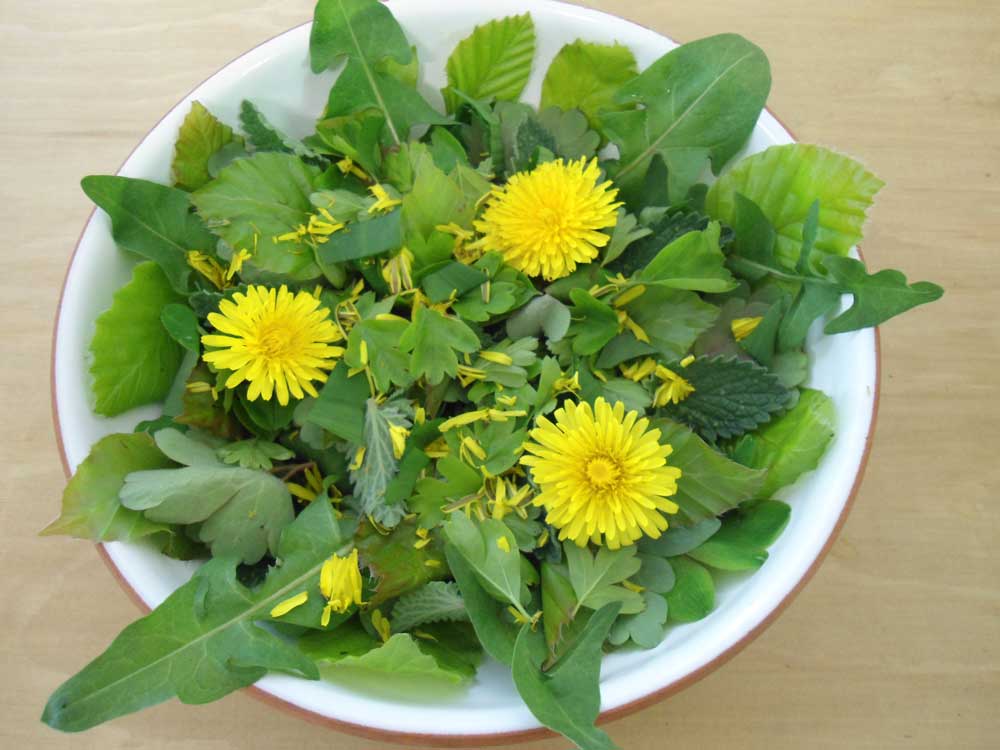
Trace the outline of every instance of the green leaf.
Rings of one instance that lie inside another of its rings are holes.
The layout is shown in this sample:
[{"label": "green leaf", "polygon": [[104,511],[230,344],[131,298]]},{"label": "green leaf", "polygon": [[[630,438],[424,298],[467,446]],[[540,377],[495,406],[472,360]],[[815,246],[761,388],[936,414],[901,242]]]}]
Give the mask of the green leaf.
[{"label": "green leaf", "polygon": [[664,407],[664,413],[671,418],[689,425],[707,439],[714,441],[717,437],[728,438],[747,432],[770,420],[772,413],[780,410],[788,404],[791,394],[768,370],[751,362],[725,357],[700,357],[683,370],[683,375],[696,390],[681,402]]},{"label": "green leaf", "polygon": [[841,293],[837,287],[823,281],[806,279],[787,312],[780,321],[777,344],[779,352],[792,352],[803,347],[810,327],[815,320],[831,311],[839,303]]},{"label": "green leaf", "polygon": [[464,602],[477,636],[485,651],[496,660],[507,665],[511,665],[517,630],[506,616],[506,606],[490,596],[483,587],[474,570],[459,550],[450,544],[444,547],[448,565],[458,585]]},{"label": "green leaf", "polygon": [[884,183],[855,160],[819,146],[802,144],[789,144],[772,147],[742,160],[711,186],[706,199],[706,209],[713,218],[732,224],[737,207],[735,197],[738,192],[758,205],[777,233],[776,255],[788,269],[795,268],[802,246],[803,228],[811,203],[818,200],[820,205],[818,229],[815,242],[815,251],[843,256],[861,239],[867,209]]},{"label": "green leaf", "polygon": [[209,159],[225,145],[234,141],[234,135],[232,129],[218,120],[199,101],[194,101],[180,128],[175,146],[171,170],[175,186],[184,190],[193,191],[205,184],[211,179],[208,169]]},{"label": "green leaf", "polygon": [[937,300],[943,295],[943,289],[938,285],[925,281],[908,284],[904,274],[896,270],[885,269],[874,274],[868,274],[863,263],[852,258],[828,257],[823,262],[826,269],[838,284],[855,296],[851,307],[826,325],[823,331],[827,334],[836,334],[875,326],[914,307]]},{"label": "green leaf", "polygon": [[[662,213],[643,210],[641,223],[643,228],[635,231],[620,256],[605,262],[611,270],[630,276],[641,271],[665,248],[675,241],[691,232],[699,232],[705,230],[709,223],[708,219],[698,212],[683,208],[667,209]],[[615,242],[614,233],[608,248]]]},{"label": "green leaf", "polygon": [[[275,477],[264,472],[226,466],[216,460],[212,450],[173,429],[163,429],[156,433],[155,440],[162,451],[178,462],[188,464],[185,468],[144,470],[128,473],[120,493],[121,505],[140,512],[152,522],[199,525],[197,532],[199,540],[211,546],[213,557],[237,556],[245,563],[254,564],[269,550],[276,554],[281,532],[294,518],[292,499],[283,483]],[[168,442],[184,444],[184,452],[172,451]],[[199,457],[202,448],[208,451]]]},{"label": "green leaf", "polygon": [[675,557],[684,554],[697,547],[716,533],[721,526],[721,522],[716,517],[710,517],[687,526],[680,526],[672,525],[657,539],[645,537],[639,541],[639,549],[644,553],[661,557]]},{"label": "green leaf", "polygon": [[597,353],[618,333],[619,326],[617,314],[611,306],[597,299],[581,287],[570,291],[570,297],[573,303],[571,323],[568,334],[572,339],[574,353],[586,356]]},{"label": "green leaf", "polygon": [[636,280],[648,284],[655,284],[667,287],[713,293],[721,293],[734,288],[737,283],[725,266],[725,259],[719,247],[720,225],[712,221],[705,230],[690,232],[675,240],[662,249],[638,275]]},{"label": "green leaf", "polygon": [[610,45],[587,42],[579,39],[562,47],[551,62],[542,84],[541,99],[541,108],[556,106],[566,110],[577,109],[584,113],[593,128],[599,127],[599,114],[611,111],[620,111],[631,106],[616,102],[615,93],[637,75],[638,71],[633,54],[627,46],[617,43]]},{"label": "green leaf", "polygon": [[377,672],[382,675],[391,675],[395,677],[419,677],[445,680],[451,682],[461,682],[462,676],[449,670],[442,669],[433,657],[423,652],[418,646],[413,637],[405,633],[396,633],[384,644],[361,655],[347,655],[336,662],[337,667]]},{"label": "green leaf", "polygon": [[380,404],[376,399],[370,398],[366,401],[364,423],[364,457],[360,468],[351,471],[351,479],[354,489],[354,496],[363,514],[371,517],[382,526],[391,528],[398,524],[407,511],[404,504],[389,505],[385,503],[386,489],[397,473],[399,464],[395,456],[391,436],[391,427],[409,428],[412,424],[412,408],[408,400],[403,397],[395,397]]},{"label": "green leaf", "polygon": [[408,324],[406,320],[396,319],[379,320],[371,319],[364,319],[355,324],[348,337],[348,345],[344,357],[345,363],[353,369],[361,369],[364,365],[362,356],[362,344],[364,344],[371,373],[380,392],[387,393],[393,384],[405,387],[413,382],[413,376],[409,371],[409,357],[400,350],[399,341]]},{"label": "green leaf", "polygon": [[688,553],[690,557],[713,568],[732,571],[754,570],[760,567],[768,557],[766,550],[780,535],[789,521],[791,508],[781,501],[765,500],[737,513],[727,515],[720,530],[708,540]]},{"label": "green leaf", "polygon": [[637,410],[642,414],[651,406],[652,398],[647,388],[640,384],[624,378],[612,377],[603,381],[592,375],[589,370],[583,369],[579,374],[581,387],[580,396],[583,400],[593,403],[598,398],[602,397],[612,404],[619,401],[623,403],[627,411]]},{"label": "green leaf", "polygon": [[324,562],[343,545],[329,503],[313,503],[283,533],[279,553],[283,565],[273,568],[262,585],[249,590],[237,581],[234,559],[216,558],[201,567],[190,581],[179,588],[151,613],[126,628],[103,654],[57,689],[46,705],[41,721],[61,731],[81,731],[117,717],[178,697],[184,703],[204,704],[258,681],[269,670],[279,670],[318,680],[319,674],[313,662],[279,636],[256,625],[275,605],[304,590],[318,594],[319,572]]},{"label": "green leaf", "polygon": [[161,311],[160,318],[163,327],[172,338],[190,352],[196,355],[200,354],[200,335],[197,316],[191,308],[185,304],[172,303],[164,306]]},{"label": "green leaf", "polygon": [[676,575],[676,582],[673,588],[666,596],[670,620],[683,623],[696,621],[706,617],[715,607],[715,587],[711,574],[703,567],[696,562],[684,556],[670,558],[670,563]]},{"label": "green leaf", "polygon": [[321,665],[338,662],[349,656],[360,656],[379,646],[381,642],[366,630],[357,617],[338,624],[335,628],[328,630],[311,630],[297,640],[297,644],[301,651],[311,659]]},{"label": "green leaf", "polygon": [[756,494],[760,498],[770,498],[779,488],[792,484],[803,474],[816,468],[833,437],[836,418],[832,400],[822,392],[803,388],[798,402],[786,413],[754,434],[745,436],[734,446],[733,455],[739,462],[754,468],[767,470],[766,479]]},{"label": "green leaf", "polygon": [[638,227],[638,221],[634,215],[626,212],[624,208],[618,208],[617,221],[612,231],[611,238],[605,250],[602,265],[610,264],[622,255],[629,245],[651,234],[652,230],[647,227]]},{"label": "green leaf", "polygon": [[171,287],[165,274],[155,263],[141,263],[133,269],[132,280],[115,292],[111,307],[97,318],[94,336],[90,344],[92,385],[97,413],[106,416],[114,416],[135,407],[163,399],[170,390],[182,360],[183,351],[161,323],[161,313],[165,307],[182,299]]},{"label": "green leaf", "polygon": [[572,542],[563,543],[563,549],[568,567],[570,581],[578,602],[577,606],[596,610],[611,602],[619,602],[625,614],[639,612],[643,606],[641,595],[620,585],[624,581],[637,573],[642,563],[636,556],[636,548],[632,546],[614,550],[601,546],[593,556],[587,548],[578,546]]},{"label": "green leaf", "polygon": [[443,557],[437,544],[432,543],[418,549],[414,546],[420,538],[416,534],[417,524],[405,519],[387,534],[378,531],[369,523],[361,524],[356,541],[362,561],[378,581],[376,589],[368,601],[369,606],[379,606],[384,602],[419,588],[428,582],[446,577],[449,573],[443,564]]},{"label": "green leaf", "polygon": [[603,644],[620,609],[618,603],[611,603],[598,610],[588,621],[586,627],[572,648],[547,672],[542,671],[546,650],[543,636],[526,625],[522,627],[514,648],[512,667],[514,681],[519,693],[534,716],[546,726],[561,733],[583,750],[613,750],[617,747],[604,732],[594,726],[600,707],[600,672]]},{"label": "green leaf", "polygon": [[416,642],[421,651],[433,657],[440,667],[466,679],[474,678],[483,659],[483,649],[470,623],[460,622],[439,622],[422,625]]},{"label": "green leaf", "polygon": [[530,14],[526,14],[496,19],[475,27],[472,33],[458,44],[446,63],[448,87],[443,92],[448,113],[456,111],[461,102],[451,90],[456,88],[473,99],[491,99],[517,101],[530,75],[535,49],[535,32]]},{"label": "green leaf", "polygon": [[455,500],[477,492],[483,485],[483,475],[454,456],[446,456],[438,461],[436,465],[437,471],[444,480],[428,477],[418,480],[415,487],[415,494],[409,504],[412,509],[420,515],[422,527],[430,527],[436,525],[443,520],[442,506],[449,500]]},{"label": "green leaf", "polygon": [[294,453],[284,446],[258,438],[254,438],[224,445],[217,449],[217,453],[225,464],[239,464],[242,468],[253,469],[259,469],[268,471],[273,468],[273,460],[281,461],[290,459],[294,457]]},{"label": "green leaf", "polygon": [[[698,336],[712,325],[718,315],[718,308],[704,301],[694,292],[658,287],[652,287],[625,308],[629,315],[648,335],[651,346],[667,360],[681,359],[685,356]],[[631,333],[626,333],[626,337],[633,338]]]},{"label": "green leaf", "polygon": [[316,278],[320,272],[313,259],[312,248],[302,241],[276,241],[277,237],[308,223],[312,208],[310,198],[321,173],[292,154],[272,152],[259,152],[249,158],[236,160],[223,169],[217,178],[194,193],[191,198],[199,213],[213,231],[234,249],[246,249],[254,253],[249,263],[260,270],[287,275],[299,280]]},{"label": "green leaf", "polygon": [[477,524],[461,513],[451,513],[449,522],[444,526],[445,534],[449,542],[473,569],[480,583],[491,596],[512,605],[518,609],[522,609],[521,592],[520,556],[515,537],[501,520],[487,519]]},{"label": "green leaf", "polygon": [[767,58],[760,49],[736,34],[720,34],[685,44],[667,53],[619,90],[615,100],[623,104],[642,104],[642,109],[606,113],[601,116],[604,132],[619,146],[621,157],[614,179],[622,187],[641,182],[653,156],[659,153],[668,169],[671,195],[684,195],[710,160],[715,174],[739,151],[751,134],[769,93],[771,80]]},{"label": "green leaf", "polygon": [[538,112],[538,122],[552,137],[555,143],[554,154],[567,160],[589,159],[595,156],[600,146],[601,139],[598,133],[590,129],[587,119],[583,113],[578,110],[563,110],[557,107],[547,107]]},{"label": "green leaf", "polygon": [[364,424],[365,404],[371,395],[367,379],[361,373],[350,377],[346,366],[336,366],[306,416],[306,420],[357,446],[364,444]]},{"label": "green leaf", "polygon": [[469,617],[457,584],[453,582],[433,581],[400,597],[393,607],[391,623],[393,631],[406,631],[418,626],[428,623],[446,621],[468,621]]},{"label": "green leaf", "polygon": [[239,117],[241,126],[254,152],[269,151],[294,154],[300,157],[316,157],[315,153],[300,142],[290,138],[274,127],[252,102],[248,100],[241,101]]},{"label": "green leaf", "polygon": [[792,351],[777,354],[769,367],[772,372],[786,388],[795,388],[801,385],[807,380],[809,372],[809,357],[802,351]]},{"label": "green leaf", "polygon": [[479,340],[475,333],[462,321],[433,309],[421,306],[417,308],[410,323],[399,342],[402,350],[410,353],[410,366],[412,375],[426,377],[429,386],[440,383],[446,375],[453,378],[457,375],[458,361],[457,353],[471,353],[479,349]]},{"label": "green leaf", "polygon": [[586,622],[587,617],[582,615],[578,617],[579,604],[565,566],[543,561],[541,565],[541,593],[543,617],[542,622],[549,653],[549,660],[554,661],[563,653],[568,644],[572,642]]},{"label": "green leaf", "polygon": [[634,614],[621,616],[615,622],[608,636],[609,643],[616,646],[620,646],[630,641],[641,648],[648,649],[655,648],[664,638],[664,628],[668,614],[668,607],[666,599],[662,595],[646,590],[642,595],[646,607],[640,612]]},{"label": "green leaf", "polygon": [[557,299],[544,293],[535,298],[507,319],[506,326],[507,335],[514,340],[530,336],[538,336],[543,333],[552,343],[561,340],[566,334],[569,328],[571,317],[570,309]]},{"label": "green leaf", "polygon": [[328,241],[317,248],[317,255],[322,263],[331,264],[374,256],[401,248],[403,241],[401,215],[401,211],[393,211],[366,221],[353,222],[329,237]]},{"label": "green leaf", "polygon": [[380,172],[382,160],[380,137],[385,125],[385,118],[378,109],[369,109],[342,116],[323,119],[317,122],[315,137],[306,138],[305,142],[314,150],[323,153],[330,152],[350,158],[360,166],[368,175],[375,175]]},{"label": "green leaf", "polygon": [[420,283],[432,303],[438,303],[446,301],[453,295],[460,296],[473,289],[480,287],[488,278],[486,273],[462,263],[455,261],[447,263],[437,270],[428,274],[422,278]]},{"label": "green leaf", "polygon": [[779,328],[784,320],[789,304],[788,294],[784,294],[770,305],[753,331],[744,339],[738,342],[739,346],[759,363],[770,369],[775,355]]},{"label": "green leaf", "polygon": [[423,144],[409,144],[399,154],[407,160],[412,174],[412,187],[408,190],[404,190],[402,212],[407,235],[415,233],[428,238],[438,225],[452,223],[465,227],[470,227],[480,199],[490,190],[491,184],[484,176],[464,165],[460,165],[450,174],[446,174],[435,162],[431,151]]},{"label": "green leaf", "polygon": [[197,216],[191,213],[191,197],[183,191],[148,181],[116,176],[88,176],[82,180],[81,187],[89,198],[109,215],[112,225],[112,237],[121,248],[158,264],[166,275],[175,290],[182,293],[188,291],[191,268],[187,265],[186,253],[191,250],[210,251],[215,245],[215,239]]}]

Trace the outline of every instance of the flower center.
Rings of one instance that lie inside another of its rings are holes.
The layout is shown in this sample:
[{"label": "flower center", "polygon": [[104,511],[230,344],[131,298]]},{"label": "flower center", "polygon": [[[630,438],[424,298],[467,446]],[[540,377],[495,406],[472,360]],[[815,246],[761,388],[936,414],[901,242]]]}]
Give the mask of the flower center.
[{"label": "flower center", "polygon": [[589,481],[593,486],[603,489],[615,484],[619,479],[621,475],[621,471],[617,463],[606,457],[595,457],[588,462],[586,466],[586,474]]},{"label": "flower center", "polygon": [[273,359],[282,357],[287,353],[290,337],[290,333],[286,326],[278,325],[271,325],[263,328],[258,337],[257,344],[258,350],[263,357]]}]

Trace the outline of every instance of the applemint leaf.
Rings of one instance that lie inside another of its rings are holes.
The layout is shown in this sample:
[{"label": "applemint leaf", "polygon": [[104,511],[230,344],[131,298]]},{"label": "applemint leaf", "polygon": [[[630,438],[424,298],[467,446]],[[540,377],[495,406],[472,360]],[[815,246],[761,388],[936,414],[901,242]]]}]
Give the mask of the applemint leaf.
[{"label": "applemint leaf", "polygon": [[608,642],[615,646],[620,646],[630,641],[641,648],[646,649],[655,648],[663,639],[668,613],[667,600],[660,594],[647,590],[642,595],[645,605],[643,611],[633,614],[620,616],[613,625],[608,637]]},{"label": "applemint leaf", "polygon": [[628,614],[641,611],[643,604],[642,596],[619,584],[637,573],[642,563],[636,556],[635,545],[614,550],[601,546],[593,556],[588,548],[582,548],[572,542],[564,542],[563,548],[571,584],[577,599],[577,612],[581,606],[596,610],[611,602],[621,603],[621,612]]},{"label": "applemint leaf", "polygon": [[756,570],[766,561],[768,555],[766,549],[778,539],[790,519],[791,508],[782,501],[766,500],[726,516],[723,520],[721,528],[708,540],[688,552],[689,557],[715,569],[731,571]]},{"label": "applemint leaf", "polygon": [[51,727],[65,731],[79,731],[176,697],[185,703],[204,704],[257,681],[270,670],[290,672],[312,680],[320,678],[315,664],[286,640],[256,623],[268,619],[271,608],[304,590],[318,599],[320,568],[333,553],[344,552],[344,542],[329,503],[313,503],[283,533],[278,553],[282,565],[272,568],[263,583],[251,590],[236,581],[236,559],[223,557],[210,560],[151,613],[126,628],[103,654],[57,689],[49,700],[41,719]]},{"label": "applemint leaf", "polygon": [[760,49],[736,34],[722,34],[687,43],[669,52],[619,89],[615,100],[624,105],[641,104],[644,108],[601,114],[600,119],[604,132],[619,148],[621,157],[612,178],[625,189],[641,184],[653,156],[659,153],[667,169],[671,195],[685,195],[709,162],[716,175],[739,150],[751,134],[769,93],[771,80],[767,58]]},{"label": "applemint leaf", "polygon": [[138,406],[161,400],[169,393],[183,356],[182,349],[164,327],[161,321],[161,314],[165,307],[184,299],[172,289],[164,272],[155,263],[147,262],[134,267],[132,279],[115,293],[111,307],[98,317],[90,347],[92,358],[90,369],[96,412],[105,416],[113,416]]},{"label": "applemint leaf", "polygon": [[811,204],[818,199],[820,206],[818,227],[813,248],[820,253],[842,256],[861,240],[866,211],[884,183],[856,160],[819,146],[802,144],[778,145],[743,159],[710,187],[706,200],[706,210],[714,218],[732,225],[737,209],[736,195],[741,194],[758,206],[776,232],[775,252],[780,263],[787,269],[795,268],[802,247],[803,229]]},{"label": "applemint leaf", "polygon": [[125,177],[100,175],[85,177],[81,182],[82,189],[93,202],[107,213],[111,221],[113,238],[120,247],[159,265],[176,291],[182,293],[188,292],[191,269],[187,262],[186,253],[191,250],[211,250],[216,245],[216,239],[199,218],[191,212],[191,197],[183,191],[153,182]]},{"label": "applemint leaf", "polygon": [[530,13],[493,20],[475,27],[472,33],[458,44],[446,63],[448,87],[442,90],[448,113],[456,112],[461,101],[452,91],[456,88],[471,98],[517,101],[529,78],[535,51],[535,32]]},{"label": "applemint leaf", "polygon": [[599,115],[605,112],[626,110],[632,106],[615,101],[616,92],[637,75],[638,71],[633,54],[627,46],[617,43],[610,45],[587,42],[579,39],[562,47],[550,64],[542,84],[541,105],[542,109],[554,106],[567,110],[577,109],[584,114],[592,127],[599,127]]},{"label": "applemint leaf", "polygon": [[208,226],[232,248],[249,250],[253,257],[247,262],[262,271],[287,275],[296,280],[312,279],[320,275],[311,247],[298,241],[278,241],[277,237],[295,230],[298,226],[308,224],[312,208],[310,197],[319,178],[320,171],[290,153],[260,152],[251,157],[234,161],[219,173],[219,177],[192,194],[191,200]]},{"label": "applemint leaf", "polygon": [[387,601],[418,589],[430,581],[446,578],[448,574],[440,548],[435,542],[418,548],[414,545],[421,539],[416,535],[417,524],[405,519],[387,534],[375,529],[370,523],[363,523],[359,529],[356,541],[361,560],[376,580],[376,589],[367,602],[372,606],[378,606]]},{"label": "applemint leaf", "polygon": [[715,586],[711,574],[700,564],[685,556],[680,556],[669,559],[676,576],[676,582],[673,588],[666,596],[670,621],[683,623],[698,621],[711,613],[715,606]]},{"label": "applemint leaf", "polygon": [[393,606],[391,622],[393,631],[405,631],[428,623],[444,621],[456,622],[470,620],[457,584],[453,582],[432,581],[419,588],[401,596]]},{"label": "applemint leaf", "polygon": [[392,427],[408,429],[412,426],[413,409],[407,398],[396,396],[380,404],[375,398],[369,398],[365,405],[364,428],[364,455],[360,467],[351,471],[351,479],[354,489],[354,497],[362,514],[371,517],[382,526],[389,528],[396,526],[406,512],[406,506],[402,504],[389,505],[385,503],[385,492],[398,470],[399,464],[394,452],[391,431]]},{"label": "applemint leaf", "polygon": [[273,462],[288,460],[294,457],[294,453],[284,446],[258,438],[254,438],[224,445],[217,449],[217,453],[225,464],[237,464],[243,468],[270,471],[273,467]]},{"label": "applemint leaf", "polygon": [[180,128],[175,146],[171,170],[175,186],[184,190],[194,191],[211,180],[208,166],[210,158],[224,146],[234,141],[240,142],[239,136],[235,136],[232,129],[218,120],[199,101],[194,101]]},{"label": "applemint leaf", "polygon": [[422,306],[417,308],[410,323],[401,338],[399,344],[402,351],[410,353],[410,367],[412,375],[425,377],[429,385],[437,385],[447,376],[454,378],[458,370],[458,353],[471,353],[479,349],[479,340],[475,333],[462,321],[433,309]]},{"label": "applemint leaf", "polygon": [[671,288],[691,290],[712,293],[720,293],[736,288],[737,282],[725,266],[725,259],[719,247],[720,229],[719,222],[711,222],[704,230],[690,232],[673,241],[661,250],[636,276],[636,280],[644,284],[655,284]]}]

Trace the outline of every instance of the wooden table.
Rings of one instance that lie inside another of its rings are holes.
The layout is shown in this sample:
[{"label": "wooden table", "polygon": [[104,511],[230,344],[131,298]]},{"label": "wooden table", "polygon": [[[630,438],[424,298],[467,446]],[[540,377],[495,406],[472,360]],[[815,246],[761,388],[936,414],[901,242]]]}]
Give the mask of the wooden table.
[{"label": "wooden table", "polygon": [[[882,330],[884,376],[876,442],[863,488],[845,530],[813,582],[768,631],[727,666],[670,700],[607,727],[624,748],[987,748],[1000,743],[1000,554],[999,326],[1000,168],[1000,6],[989,0],[843,0],[839,2],[609,0],[593,4],[686,41],[724,30],[742,33],[766,49],[775,74],[770,106],[802,140],[835,146],[864,160],[889,184],[880,195],[864,245],[871,267],[903,267],[912,279],[931,278],[948,290],[942,302],[908,314]],[[0,512],[0,568],[4,588],[0,746],[12,748],[143,748],[226,749],[375,748],[376,744],[312,726],[237,694],[204,708],[167,704],[72,738],[52,732],[36,720],[49,692],[99,651],[137,612],[87,542],[35,536],[56,512],[64,479],[54,443],[47,386],[51,325],[67,260],[91,207],[77,185],[81,175],[112,172],[160,115],[212,71],[265,38],[310,18],[309,0],[235,0],[148,2],[129,0],[3,0],[0,4],[0,192],[0,213],[5,263],[2,292],[3,496]],[[525,748],[566,747],[549,740]]]}]

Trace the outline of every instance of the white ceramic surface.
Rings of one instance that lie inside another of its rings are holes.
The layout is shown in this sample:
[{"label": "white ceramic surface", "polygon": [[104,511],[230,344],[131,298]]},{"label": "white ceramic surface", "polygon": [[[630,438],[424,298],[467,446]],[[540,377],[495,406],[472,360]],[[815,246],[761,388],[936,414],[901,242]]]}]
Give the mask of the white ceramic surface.
[{"label": "white ceramic surface", "polygon": [[[772,613],[806,574],[835,528],[862,462],[876,395],[877,359],[874,332],[869,330],[822,339],[816,327],[808,341],[813,370],[810,384],[832,396],[837,410],[837,436],[819,469],[780,495],[794,507],[791,521],[763,568],[751,575],[727,577],[719,587],[717,609],[702,622],[671,628],[663,644],[651,651],[613,654],[604,659],[601,684],[603,711],[618,708],[681,680],[725,653]],[[393,695],[383,689],[344,682],[311,682],[287,676],[269,676],[257,684],[262,690],[322,716],[382,730],[437,734],[485,734],[533,729],[539,725],[517,697],[508,669],[487,662],[470,688],[448,693]],[[138,146],[119,174],[167,182],[173,141],[192,100],[198,99],[225,121],[236,124],[239,101],[252,98],[274,123],[294,135],[306,135],[324,103],[334,74],[311,75],[307,62],[308,23],[265,42],[212,76],[171,110]],[[445,3],[416,0],[393,0],[389,5],[419,52],[423,93],[439,106],[445,59],[457,42],[471,31],[473,25],[503,15],[531,10],[538,33],[538,54],[525,98],[537,102],[544,71],[559,47],[576,39],[628,44],[642,69],[676,44],[648,29],[595,11],[561,3],[498,0]],[[109,305],[114,291],[128,279],[133,262],[112,242],[108,217],[98,211],[87,225],[69,271],[57,328],[54,369],[57,416],[69,465],[74,471],[95,441],[111,432],[131,430],[138,420],[157,414],[153,406],[108,420],[94,415],[90,403],[86,352],[96,316]],[[151,608],[190,576],[194,565],[173,561],[137,544],[110,543],[106,550],[129,584]],[[793,139],[774,117],[764,112],[745,151],[752,153]]]}]

